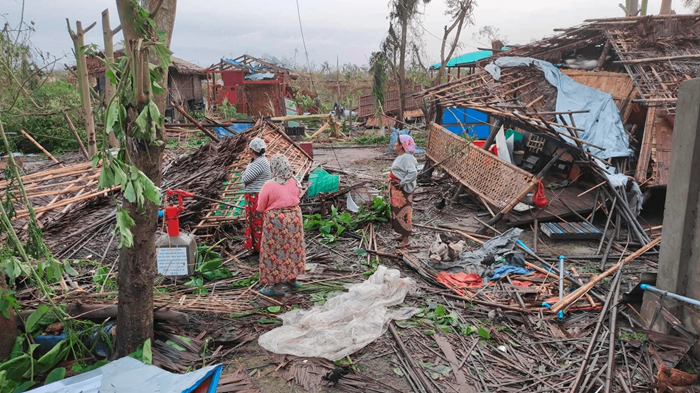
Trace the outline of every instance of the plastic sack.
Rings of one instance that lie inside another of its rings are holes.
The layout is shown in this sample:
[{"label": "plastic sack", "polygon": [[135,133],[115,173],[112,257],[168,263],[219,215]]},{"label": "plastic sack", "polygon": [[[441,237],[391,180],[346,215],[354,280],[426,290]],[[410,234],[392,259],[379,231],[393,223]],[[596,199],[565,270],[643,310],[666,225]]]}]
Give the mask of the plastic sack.
[{"label": "plastic sack", "polygon": [[258,344],[270,352],[281,354],[289,354],[302,357],[320,357],[333,361],[339,360],[354,353],[372,342],[384,334],[390,321],[408,319],[420,311],[418,308],[408,307],[392,310],[387,308],[402,303],[406,295],[417,290],[417,285],[411,278],[401,278],[399,270],[379,266],[374,274],[362,283],[345,285],[348,291],[331,298],[322,306],[317,306],[307,310],[294,310],[279,316],[284,325],[259,336]]},{"label": "plastic sack", "polygon": [[321,193],[328,193],[337,191],[339,187],[339,176],[330,174],[322,168],[320,166],[309,175],[309,197],[314,197]]},{"label": "plastic sack", "polygon": [[537,185],[537,189],[535,193],[532,197],[533,202],[538,208],[542,209],[546,207],[548,203],[544,190],[544,186],[542,182],[540,181]]}]

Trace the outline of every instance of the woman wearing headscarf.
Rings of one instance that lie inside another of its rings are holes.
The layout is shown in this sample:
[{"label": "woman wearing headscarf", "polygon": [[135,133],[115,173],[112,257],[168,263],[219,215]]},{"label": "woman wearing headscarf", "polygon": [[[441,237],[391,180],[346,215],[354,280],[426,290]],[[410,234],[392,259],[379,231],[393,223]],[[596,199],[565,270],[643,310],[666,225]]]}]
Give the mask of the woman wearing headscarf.
[{"label": "woman wearing headscarf", "polygon": [[294,289],[299,286],[296,281],[297,276],[303,273],[305,268],[305,247],[302,215],[299,203],[301,192],[290,165],[285,156],[278,154],[270,159],[271,179],[263,186],[258,199],[258,212],[264,212],[264,220],[261,245],[259,278],[265,287],[259,291],[263,294],[269,296],[277,296],[284,295],[283,285]]},{"label": "woman wearing headscarf", "polygon": [[393,162],[391,168],[389,184],[389,190],[391,209],[391,221],[393,229],[399,235],[393,239],[400,241],[398,248],[402,248],[409,245],[409,237],[412,232],[412,215],[413,193],[417,186],[417,162],[413,154],[415,151],[415,144],[413,138],[407,135],[400,135],[397,139],[394,147],[397,157]]},{"label": "woman wearing headscarf", "polygon": [[244,248],[248,250],[252,254],[259,253],[260,249],[260,242],[262,233],[263,215],[257,209],[259,197],[259,193],[266,181],[270,180],[270,164],[265,156],[266,144],[264,140],[260,138],[255,138],[250,141],[249,147],[253,157],[240,178],[244,185],[245,208],[247,225],[245,231],[246,239],[244,243]]}]

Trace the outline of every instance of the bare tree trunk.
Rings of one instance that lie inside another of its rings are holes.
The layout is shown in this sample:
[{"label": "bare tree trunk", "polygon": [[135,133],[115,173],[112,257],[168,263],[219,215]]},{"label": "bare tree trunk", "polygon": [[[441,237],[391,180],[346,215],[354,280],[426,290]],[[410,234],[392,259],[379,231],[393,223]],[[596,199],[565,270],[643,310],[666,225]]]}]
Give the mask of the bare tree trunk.
[{"label": "bare tree trunk", "polygon": [[[136,224],[132,227],[133,247],[121,249],[119,255],[119,274],[118,279],[119,293],[116,353],[119,357],[125,356],[132,352],[145,340],[153,337],[153,293],[156,268],[155,234],[158,221],[157,214],[158,206],[146,199],[143,210],[125,200],[122,204]],[[143,85],[139,87],[140,91],[136,112],[132,111],[132,115],[139,113],[147,103],[149,90],[146,84],[151,82],[148,76],[148,53],[142,49],[139,56],[132,44],[139,38],[134,29],[135,10],[130,0],[116,0],[128,53],[133,60],[138,57],[141,61],[134,65],[144,72]],[[131,130],[127,130],[126,136],[129,141],[126,145],[132,162],[159,187],[162,183],[162,154],[165,143],[160,146],[151,144],[140,138],[131,137]],[[177,0],[152,1],[150,10],[158,9],[155,17],[157,30],[167,32],[165,45],[169,47],[174,23]],[[164,112],[167,97],[167,83],[162,83],[167,77],[167,69],[160,83],[166,90],[162,93],[151,98],[160,110]],[[162,141],[164,137],[163,123],[156,126],[156,138]]]},{"label": "bare tree trunk", "polygon": [[[114,61],[113,36],[121,30],[121,26],[117,27],[114,31],[111,29],[109,15],[109,10],[105,9],[102,13],[102,23],[104,43],[104,52],[105,58],[108,63],[112,63]],[[105,83],[104,98],[105,106],[108,106],[110,101],[113,96],[115,91],[115,87],[112,83],[110,78],[105,74]],[[109,147],[119,147],[119,142],[114,134],[115,133],[109,133]]]},{"label": "bare tree trunk", "polygon": [[[444,26],[444,34],[441,46],[441,63],[436,77],[433,82],[433,86],[436,86],[440,84],[445,73],[446,66],[454,53],[459,43],[459,40],[465,19],[472,6],[471,0],[470,2],[464,4],[459,14],[455,19],[450,27]],[[446,57],[445,54],[445,50],[449,36],[456,27],[457,29],[454,39],[450,45],[450,49]]]},{"label": "bare tree trunk", "polygon": [[397,119],[399,122],[403,122],[406,102],[406,91],[405,68],[405,64],[407,41],[408,22],[409,18],[408,12],[405,6],[401,8],[401,22],[402,32],[400,48],[400,57],[398,70],[399,104]]},{"label": "bare tree trunk", "polygon": [[82,103],[83,114],[85,119],[88,145],[88,152],[90,156],[94,155],[97,151],[96,145],[94,115],[93,115],[87,66],[85,55],[84,35],[97,24],[95,23],[91,24],[87,29],[83,29],[81,21],[76,21],[76,32],[72,31],[69,20],[66,19],[69,33],[73,41],[76,60],[76,65],[79,89]]},{"label": "bare tree trunk", "polygon": [[637,16],[637,15],[639,11],[639,0],[629,0],[628,16]]},{"label": "bare tree trunk", "polygon": [[661,15],[668,14],[672,14],[672,0],[662,0],[662,2],[659,14]]}]

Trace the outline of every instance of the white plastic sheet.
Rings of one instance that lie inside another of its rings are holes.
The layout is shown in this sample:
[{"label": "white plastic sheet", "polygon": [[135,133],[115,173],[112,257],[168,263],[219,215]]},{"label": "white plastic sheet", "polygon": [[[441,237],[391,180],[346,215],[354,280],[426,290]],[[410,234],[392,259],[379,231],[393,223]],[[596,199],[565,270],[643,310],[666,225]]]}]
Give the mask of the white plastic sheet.
[{"label": "white plastic sheet", "polygon": [[308,310],[294,310],[279,316],[284,325],[260,336],[258,342],[265,349],[271,352],[281,354],[289,354],[302,357],[321,357],[332,361],[336,361],[350,355],[369,344],[384,334],[390,321],[407,319],[418,313],[419,309],[412,307],[397,309],[389,309],[389,307],[401,304],[407,294],[417,291],[417,284],[411,278],[401,278],[398,270],[379,266],[374,274],[362,283],[347,285],[348,291],[331,298],[322,306],[318,306]]}]

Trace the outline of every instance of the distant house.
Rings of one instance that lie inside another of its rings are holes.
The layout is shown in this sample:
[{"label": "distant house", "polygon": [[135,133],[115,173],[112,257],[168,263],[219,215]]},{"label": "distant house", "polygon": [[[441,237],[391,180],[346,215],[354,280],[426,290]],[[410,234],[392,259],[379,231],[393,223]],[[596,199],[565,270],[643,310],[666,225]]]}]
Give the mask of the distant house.
[{"label": "distant house", "polygon": [[281,63],[262,60],[248,55],[243,55],[235,59],[223,59],[205,70],[207,83],[208,97],[207,102],[210,102],[213,106],[222,105],[225,101],[236,106],[238,112],[247,114],[252,117],[263,116],[286,116],[286,108],[285,99],[294,99],[290,86],[290,80],[295,78],[290,69],[285,68]]},{"label": "distant house", "polygon": [[[200,67],[195,64],[176,57],[172,56],[172,63],[169,68],[168,77],[168,89],[169,95],[167,103],[166,115],[171,116],[175,116],[169,104],[173,101],[181,105],[187,110],[193,110],[202,106],[204,102],[204,97],[202,89],[202,81],[206,79],[206,75],[204,68]],[[101,51],[93,56],[87,56],[87,65],[90,84],[98,94],[104,94],[105,84],[105,71],[104,56]],[[115,52],[115,58],[120,58],[123,54],[123,50],[119,50]]]}]

